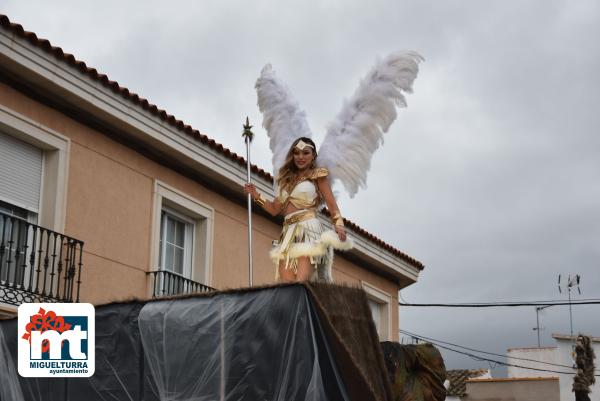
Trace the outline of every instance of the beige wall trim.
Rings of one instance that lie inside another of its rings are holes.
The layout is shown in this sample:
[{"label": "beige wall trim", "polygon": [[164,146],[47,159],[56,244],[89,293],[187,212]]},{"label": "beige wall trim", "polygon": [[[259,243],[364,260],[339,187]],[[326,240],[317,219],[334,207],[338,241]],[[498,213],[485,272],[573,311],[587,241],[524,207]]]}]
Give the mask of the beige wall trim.
[{"label": "beige wall trim", "polygon": [[45,227],[58,232],[64,232],[65,225],[68,178],[70,139],[53,130],[38,123],[0,104],[0,129],[4,132],[41,149],[43,154],[42,182],[40,208],[38,218],[38,224]]},{"label": "beige wall trim", "polygon": [[[157,116],[154,116],[95,81],[40,49],[31,45],[23,39],[0,30],[0,57],[0,64],[49,93],[93,115],[106,123],[151,146],[172,156],[196,171],[200,171],[233,190],[239,190],[246,180],[246,168],[206,146],[166,123]],[[405,283],[417,281],[419,270],[385,250],[357,235],[353,235],[356,245],[352,253]],[[274,190],[271,183],[259,176],[253,174],[253,180],[259,190],[269,199],[274,199]]]},{"label": "beige wall trim", "polygon": [[363,290],[367,293],[368,297],[380,304],[386,306],[386,311],[384,312],[387,316],[386,317],[386,326],[387,338],[381,338],[381,340],[388,340],[388,341],[392,339],[392,296],[388,293],[373,285],[365,281],[361,280],[361,286]]},{"label": "beige wall trim", "polygon": [[150,249],[151,271],[159,267],[159,247],[161,212],[163,206],[167,206],[197,221],[194,236],[194,252],[192,256],[193,266],[192,279],[206,285],[211,286],[213,275],[212,261],[213,257],[214,219],[215,212],[212,207],[160,181],[155,180],[151,243]]}]

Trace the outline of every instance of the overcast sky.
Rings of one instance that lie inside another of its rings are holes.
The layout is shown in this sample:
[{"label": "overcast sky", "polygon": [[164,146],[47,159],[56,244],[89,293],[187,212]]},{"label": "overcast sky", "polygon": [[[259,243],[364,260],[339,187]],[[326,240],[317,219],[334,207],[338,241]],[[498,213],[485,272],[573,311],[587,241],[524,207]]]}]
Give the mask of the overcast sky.
[{"label": "overcast sky", "polygon": [[[319,143],[327,125],[376,59],[398,49],[416,50],[426,58],[407,105],[387,135],[384,146],[375,154],[366,189],[353,198],[338,197],[343,215],[426,265],[417,283],[401,292],[407,302],[472,302],[565,299],[557,290],[557,275],[581,274],[582,298],[600,298],[600,46],[600,3],[593,0],[561,1],[322,1],[105,1],[99,2],[2,0],[0,12],[56,45],[241,155],[245,154],[240,128],[247,114],[254,125],[253,162],[271,171],[270,153],[253,85],[263,65],[269,62],[294,92]],[[401,309],[400,328],[434,338],[503,354],[508,347],[536,346],[534,307],[515,309]],[[552,345],[551,332],[569,333],[568,307],[553,307],[541,312],[542,345]],[[574,329],[600,337],[600,306],[574,307]],[[447,368],[489,367],[486,363],[444,352]]]}]

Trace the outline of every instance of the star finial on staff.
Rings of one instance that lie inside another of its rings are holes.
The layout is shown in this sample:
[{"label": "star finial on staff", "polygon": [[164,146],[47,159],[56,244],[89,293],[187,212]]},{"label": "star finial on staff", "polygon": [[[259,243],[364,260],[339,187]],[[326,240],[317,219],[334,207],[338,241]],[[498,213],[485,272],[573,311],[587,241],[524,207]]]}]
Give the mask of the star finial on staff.
[{"label": "star finial on staff", "polygon": [[249,119],[247,116],[246,121],[246,122],[243,126],[244,130],[242,134],[242,136],[246,138],[251,142],[252,140],[254,135],[250,128],[254,127],[249,123]]}]

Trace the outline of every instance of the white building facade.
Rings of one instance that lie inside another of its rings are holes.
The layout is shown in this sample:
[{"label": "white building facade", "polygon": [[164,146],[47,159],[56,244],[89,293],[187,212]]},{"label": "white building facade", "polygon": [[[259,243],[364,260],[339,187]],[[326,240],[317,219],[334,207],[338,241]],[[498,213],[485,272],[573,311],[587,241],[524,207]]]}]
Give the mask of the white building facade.
[{"label": "white building facade", "polygon": [[[569,335],[553,334],[552,336],[556,342],[556,346],[552,347],[532,348],[512,348],[507,350],[507,363],[530,368],[541,369],[540,371],[533,371],[525,368],[508,366],[508,378],[554,377],[559,377],[560,401],[569,401],[574,399],[574,394],[572,390],[573,378],[576,372],[574,360],[574,347],[576,338]],[[600,356],[600,337],[592,337],[592,343],[596,358],[596,371],[598,371],[598,359]],[[591,389],[590,397],[591,401],[600,401],[600,384],[596,383]],[[556,372],[570,372],[568,373],[554,373]]]}]

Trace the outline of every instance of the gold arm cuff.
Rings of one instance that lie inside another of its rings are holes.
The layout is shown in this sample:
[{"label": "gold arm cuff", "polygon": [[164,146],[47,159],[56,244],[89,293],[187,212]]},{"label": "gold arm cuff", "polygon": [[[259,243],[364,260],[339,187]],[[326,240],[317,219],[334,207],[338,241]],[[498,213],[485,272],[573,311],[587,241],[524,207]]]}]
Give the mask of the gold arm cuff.
[{"label": "gold arm cuff", "polygon": [[255,203],[264,208],[265,204],[265,200],[262,199],[260,193],[256,199],[254,199],[254,201]]},{"label": "gold arm cuff", "polygon": [[344,227],[344,223],[343,218],[338,210],[331,218],[331,220],[334,225],[338,227]]}]

